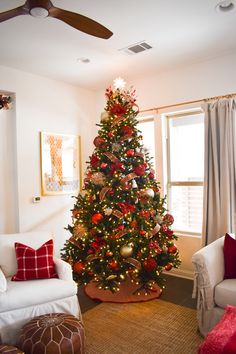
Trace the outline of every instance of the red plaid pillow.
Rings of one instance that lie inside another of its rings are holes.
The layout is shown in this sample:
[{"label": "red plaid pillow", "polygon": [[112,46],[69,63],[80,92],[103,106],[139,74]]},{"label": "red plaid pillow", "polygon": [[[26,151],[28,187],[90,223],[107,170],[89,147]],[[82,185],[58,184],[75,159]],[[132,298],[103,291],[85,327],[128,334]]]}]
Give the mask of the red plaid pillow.
[{"label": "red plaid pillow", "polygon": [[56,273],[54,268],[53,255],[53,240],[49,240],[36,250],[35,250],[28,246],[20,243],[15,242],[15,247],[18,269],[16,274],[12,278],[13,281],[22,281],[35,279],[54,278],[58,277]]}]

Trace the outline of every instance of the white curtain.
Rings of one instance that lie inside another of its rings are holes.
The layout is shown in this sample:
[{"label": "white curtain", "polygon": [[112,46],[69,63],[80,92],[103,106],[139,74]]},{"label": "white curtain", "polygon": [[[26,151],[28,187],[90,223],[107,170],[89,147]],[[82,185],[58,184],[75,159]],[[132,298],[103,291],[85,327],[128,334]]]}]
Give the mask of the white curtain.
[{"label": "white curtain", "polygon": [[236,101],[232,97],[231,99],[224,99],[209,103],[204,103],[202,107],[205,113],[205,158],[204,187],[203,226],[203,245],[209,244],[226,233],[235,233],[236,189],[236,145],[235,141],[236,135],[235,113]]}]

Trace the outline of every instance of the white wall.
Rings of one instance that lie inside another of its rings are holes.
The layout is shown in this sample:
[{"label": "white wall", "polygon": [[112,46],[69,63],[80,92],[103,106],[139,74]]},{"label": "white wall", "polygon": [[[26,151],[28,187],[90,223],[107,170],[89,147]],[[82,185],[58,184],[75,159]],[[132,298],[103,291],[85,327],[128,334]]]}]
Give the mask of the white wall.
[{"label": "white wall", "polygon": [[0,233],[13,233],[17,231],[19,226],[18,223],[18,204],[17,181],[16,174],[17,176],[16,159],[16,140],[15,117],[15,110],[5,110],[1,109],[0,112]]},{"label": "white wall", "polygon": [[[127,83],[127,88],[132,85],[137,90],[137,103],[141,110],[162,106],[200,99],[214,96],[223,95],[236,92],[236,72],[235,68],[236,58],[236,54],[225,56],[211,60],[194,64],[171,71],[160,74],[138,79]],[[201,246],[201,239],[194,237],[180,236],[178,242],[182,264],[181,269],[176,273],[187,277],[191,277],[193,273],[193,269],[191,261],[192,254],[198,250]],[[97,111],[96,117],[98,117],[101,110],[102,112],[105,102],[104,95],[105,87],[97,93],[96,107]],[[162,175],[162,171],[158,171],[158,175]],[[162,167],[159,164],[158,168]],[[122,71],[120,75],[122,78]]]},{"label": "white wall", "polygon": [[[56,236],[56,250],[58,255],[60,249],[63,245],[65,239],[69,237],[69,233],[63,229],[71,222],[71,214],[70,210],[73,206],[74,200],[71,195],[55,196],[43,196],[39,204],[32,204],[32,197],[41,195],[40,164],[40,145],[39,132],[44,131],[69,134],[77,134],[81,136],[82,144],[82,156],[83,166],[85,166],[85,162],[91,152],[94,134],[90,128],[93,120],[94,112],[94,92],[86,90],[42,77],[23,72],[9,68],[0,66],[0,90],[15,93],[16,98],[15,107],[16,146],[17,156],[17,173],[14,177],[18,188],[18,197],[15,198],[16,204],[18,198],[19,216],[19,220],[14,220],[15,216],[12,215],[12,223],[19,223],[19,231],[48,230],[54,232]],[[11,229],[5,228],[5,233]],[[7,197],[4,202],[7,206]],[[4,170],[4,164],[0,166]]]}]

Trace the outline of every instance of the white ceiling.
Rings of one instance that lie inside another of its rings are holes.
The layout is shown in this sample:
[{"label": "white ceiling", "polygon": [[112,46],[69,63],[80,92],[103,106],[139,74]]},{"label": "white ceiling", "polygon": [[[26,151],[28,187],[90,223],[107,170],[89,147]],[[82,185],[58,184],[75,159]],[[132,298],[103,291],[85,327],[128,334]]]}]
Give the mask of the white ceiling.
[{"label": "white ceiling", "polygon": [[[106,87],[115,77],[120,76],[129,81],[144,75],[148,75],[224,55],[236,51],[236,10],[228,13],[219,13],[214,9],[219,0],[52,0],[53,4],[57,7],[82,14],[93,19],[102,24],[114,33],[110,39],[106,40],[90,36],[79,31],[58,20],[52,18],[38,19],[28,16],[19,16],[13,19],[0,23],[0,65],[9,66],[94,90]],[[118,50],[144,40],[154,48],[135,55],[129,55]],[[22,5],[25,1],[17,0],[0,0],[0,12]],[[85,57],[91,59],[89,64],[78,63],[76,58]]]}]

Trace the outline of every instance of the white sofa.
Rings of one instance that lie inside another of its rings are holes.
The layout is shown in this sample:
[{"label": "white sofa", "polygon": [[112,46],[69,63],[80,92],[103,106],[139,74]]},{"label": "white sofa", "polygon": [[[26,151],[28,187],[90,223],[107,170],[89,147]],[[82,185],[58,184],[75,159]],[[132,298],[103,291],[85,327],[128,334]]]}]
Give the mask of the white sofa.
[{"label": "white sofa", "polygon": [[19,242],[27,245],[35,249],[39,248],[45,242],[54,237],[48,232],[28,232],[30,233],[8,234],[0,234],[0,338],[3,344],[16,344],[19,330],[27,322],[34,317],[40,315],[47,313],[68,313],[80,318],[81,314],[77,296],[77,287],[72,278],[72,271],[70,265],[58,258],[54,258],[54,263],[58,278],[23,281],[11,281],[11,277],[17,272],[17,265],[15,253],[14,243]]},{"label": "white sofa", "polygon": [[[199,331],[204,336],[218,323],[222,316],[228,303],[236,307],[236,279],[228,279],[224,280],[224,255],[223,250],[224,240],[224,236],[199,250],[193,255],[192,260],[195,270],[193,298],[197,296],[197,316]],[[230,234],[233,238],[234,235]]]}]

